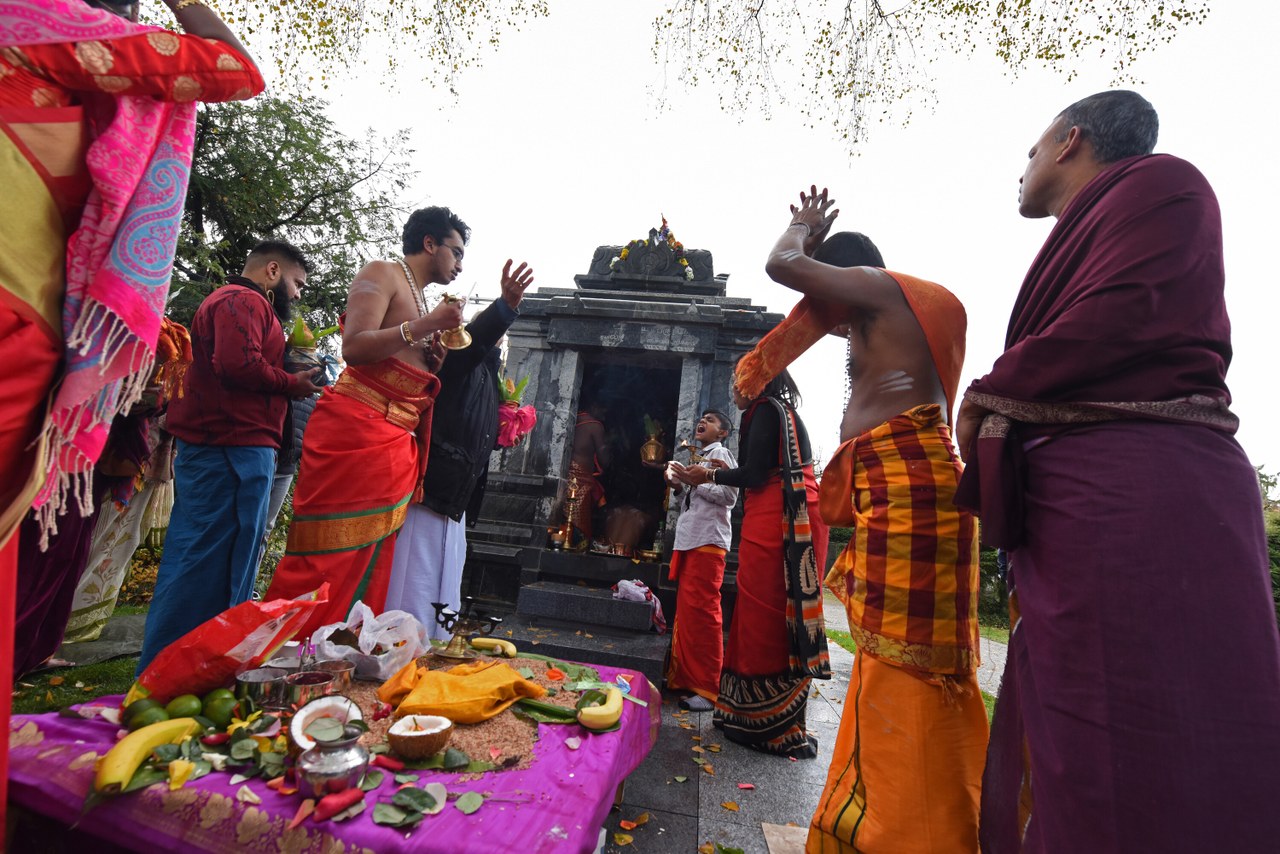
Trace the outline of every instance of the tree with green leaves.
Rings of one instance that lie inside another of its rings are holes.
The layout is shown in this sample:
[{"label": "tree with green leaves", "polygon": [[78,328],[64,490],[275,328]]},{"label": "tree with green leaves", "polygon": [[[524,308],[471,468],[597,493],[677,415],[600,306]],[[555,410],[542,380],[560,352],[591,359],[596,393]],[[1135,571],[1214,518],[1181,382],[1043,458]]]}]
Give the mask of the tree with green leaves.
[{"label": "tree with green leaves", "polygon": [[654,56],[684,85],[715,85],[723,109],[744,114],[782,104],[801,110],[812,126],[829,125],[852,149],[877,122],[909,122],[914,109],[931,107],[936,98],[929,66],[940,57],[989,51],[1015,75],[1036,65],[1058,71],[1070,81],[1085,63],[1110,62],[1114,84],[1137,83],[1133,68],[1142,55],[1170,41],[1182,30],[1207,20],[1211,0],[902,0],[892,4],[871,0],[671,0],[664,14],[655,21]]},{"label": "tree with green leaves", "polygon": [[397,251],[404,212],[400,198],[411,176],[406,131],[381,140],[371,134],[355,140],[337,131],[318,99],[291,100],[265,97],[249,101],[202,107],[198,115],[192,173],[179,242],[168,314],[185,325],[212,288],[239,272],[247,254],[260,239],[285,239],[305,251],[314,266],[301,300],[312,328],[333,324],[344,309],[348,289],[356,273],[368,259]]},{"label": "tree with green leaves", "polygon": [[[741,114],[782,106],[800,111],[813,126],[828,126],[853,148],[877,122],[908,122],[916,109],[931,107],[936,98],[930,66],[938,57],[989,52],[1015,75],[1031,67],[1048,67],[1071,79],[1086,63],[1109,62],[1115,84],[1135,83],[1134,66],[1140,58],[1208,17],[1212,0],[897,0],[669,0],[653,23],[654,57],[680,85],[714,85],[725,111]],[[335,78],[357,64],[384,63],[387,77],[395,79],[406,44],[424,59],[427,82],[453,90],[459,75],[529,22],[551,15],[552,0],[406,0],[394,3],[366,3],[347,0],[280,0],[265,4],[248,0],[223,0],[218,5],[229,25],[274,65],[282,80],[307,83]]]}]

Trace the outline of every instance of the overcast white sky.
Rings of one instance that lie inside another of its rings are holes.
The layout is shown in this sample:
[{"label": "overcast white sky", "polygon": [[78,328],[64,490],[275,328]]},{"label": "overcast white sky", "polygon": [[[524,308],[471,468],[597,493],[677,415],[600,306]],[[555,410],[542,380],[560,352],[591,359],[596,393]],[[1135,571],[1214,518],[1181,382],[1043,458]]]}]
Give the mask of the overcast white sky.
[{"label": "overcast white sky", "polygon": [[[474,228],[461,281],[483,296],[496,296],[500,267],[508,256],[533,264],[539,286],[571,287],[573,274],[586,272],[594,247],[644,237],[664,213],[686,247],[712,250],[717,273],[730,273],[729,293],[785,314],[797,296],[766,279],[762,266],[775,237],[789,222],[788,204],[811,182],[830,188],[842,212],[837,228],[865,231],[879,244],[889,267],[943,283],[961,298],[969,312],[968,356],[961,388],[988,369],[1000,352],[1012,301],[1053,220],[1023,220],[1015,202],[1027,150],[1055,114],[1072,101],[1109,86],[1109,63],[1098,60],[1069,83],[1057,73],[1031,72],[1013,80],[994,58],[953,59],[937,67],[937,111],[918,113],[909,127],[877,126],[857,157],[850,158],[827,130],[808,128],[785,107],[772,117],[722,115],[711,89],[671,92],[674,109],[659,113],[649,93],[664,82],[651,54],[651,21],[659,3],[550,0],[551,16],[506,36],[501,51],[462,77],[457,101],[403,73],[394,88],[374,70],[341,81],[327,93],[336,122],[350,135],[410,128],[419,172],[405,205],[449,204]],[[1275,103],[1280,66],[1273,36],[1280,28],[1280,4],[1216,0],[1207,25],[1188,30],[1136,66],[1141,91],[1158,108],[1162,127],[1157,149],[1195,162],[1216,189],[1224,213],[1229,306],[1234,326],[1235,357],[1228,378],[1242,426],[1238,438],[1254,462],[1280,473],[1272,342],[1278,334],[1276,284],[1267,266],[1277,235],[1274,199],[1280,184],[1280,161],[1270,149],[1280,135]],[[823,459],[835,450],[843,401],[843,348],[833,339],[802,357],[794,369],[806,402],[801,411]]]}]

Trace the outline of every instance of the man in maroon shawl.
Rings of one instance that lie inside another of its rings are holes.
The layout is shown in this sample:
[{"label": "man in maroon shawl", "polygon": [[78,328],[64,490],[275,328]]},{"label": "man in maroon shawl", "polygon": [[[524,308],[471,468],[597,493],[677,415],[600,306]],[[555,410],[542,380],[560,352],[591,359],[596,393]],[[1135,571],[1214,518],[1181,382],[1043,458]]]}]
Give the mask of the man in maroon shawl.
[{"label": "man in maroon shawl", "polygon": [[1010,549],[1013,628],[983,782],[980,837],[984,851],[1273,851],[1280,836],[1280,644],[1269,590],[1267,554],[1256,474],[1236,441],[1225,374],[1231,356],[1218,204],[1205,178],[1190,163],[1152,152],[1159,124],[1152,106],[1134,92],[1110,91],[1089,97],[1063,110],[1035,144],[1021,184],[1020,213],[1059,219],[1023,282],[1008,329],[1005,354],[968,389],[958,417],[958,437],[968,463],[958,501],[980,509],[985,542]]}]

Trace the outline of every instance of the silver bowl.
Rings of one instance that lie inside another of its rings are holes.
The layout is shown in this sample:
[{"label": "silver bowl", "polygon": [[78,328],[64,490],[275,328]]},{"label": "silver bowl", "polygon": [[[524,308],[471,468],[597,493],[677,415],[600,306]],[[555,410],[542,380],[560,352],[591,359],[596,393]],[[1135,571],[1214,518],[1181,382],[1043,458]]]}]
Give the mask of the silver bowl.
[{"label": "silver bowl", "polygon": [[236,676],[236,696],[250,700],[258,708],[280,708],[283,703],[283,691],[288,670],[271,667],[260,667],[242,672]]},{"label": "silver bowl", "polygon": [[332,674],[333,680],[329,688],[329,693],[346,695],[350,691],[356,667],[354,662],[342,659],[335,660],[323,660],[315,662],[310,670]]}]

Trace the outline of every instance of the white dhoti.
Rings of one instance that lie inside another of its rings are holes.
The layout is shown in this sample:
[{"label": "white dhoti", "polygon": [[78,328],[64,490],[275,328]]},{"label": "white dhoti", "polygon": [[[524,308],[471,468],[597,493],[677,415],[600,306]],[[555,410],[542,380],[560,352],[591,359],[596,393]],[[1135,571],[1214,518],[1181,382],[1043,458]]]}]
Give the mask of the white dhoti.
[{"label": "white dhoti", "polygon": [[432,603],[443,602],[456,612],[461,606],[460,586],[466,554],[465,513],[459,522],[416,503],[411,503],[404,523],[397,536],[386,602],[386,610],[398,609],[412,614],[427,627],[430,639],[447,641],[452,635],[437,624]]}]

